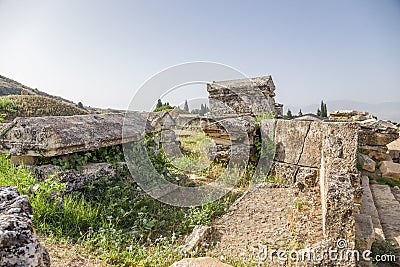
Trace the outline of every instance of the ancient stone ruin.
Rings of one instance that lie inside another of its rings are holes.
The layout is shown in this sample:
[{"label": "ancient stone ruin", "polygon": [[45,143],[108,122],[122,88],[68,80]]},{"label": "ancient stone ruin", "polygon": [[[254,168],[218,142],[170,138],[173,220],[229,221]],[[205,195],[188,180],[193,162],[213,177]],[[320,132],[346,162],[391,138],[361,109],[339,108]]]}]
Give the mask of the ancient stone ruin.
[{"label": "ancient stone ruin", "polygon": [[[282,105],[275,102],[275,86],[270,75],[257,78],[217,82],[206,85],[212,110],[204,116],[181,114],[177,110],[154,113],[129,112],[127,131],[122,131],[125,114],[110,114],[61,117],[17,118],[0,132],[0,152],[12,154],[11,160],[16,164],[35,165],[43,157],[67,157],[72,153],[89,151],[142,140],[144,132],[159,132],[158,142],[162,143],[165,150],[179,148],[179,129],[185,126],[200,129],[213,140],[215,147],[209,156],[217,161],[226,162],[233,160],[232,147],[238,146],[238,157],[259,166],[250,189],[230,207],[227,213],[209,227],[196,227],[182,251],[192,256],[202,253],[216,258],[239,259],[246,263],[257,261],[262,264],[279,265],[277,260],[268,261],[260,256],[266,248],[304,251],[310,249],[337,248],[339,240],[343,240],[345,246],[338,248],[343,250],[370,249],[375,240],[389,240],[399,250],[400,238],[400,190],[382,185],[370,185],[367,175],[374,174],[400,180],[398,130],[392,123],[377,120],[367,113],[352,111],[331,112],[329,120],[320,120],[301,118],[290,120],[282,119]],[[64,170],[58,166],[46,165],[33,167],[33,172],[39,181],[54,173],[64,181],[68,182],[67,191],[77,190],[86,182],[105,175],[113,177],[115,171],[112,165],[105,163],[90,163],[77,170]],[[325,255],[316,263],[325,266],[355,266],[359,260],[355,258],[338,260],[332,260]],[[45,257],[40,248],[33,258],[44,262]],[[0,246],[5,238],[0,236]]]}]

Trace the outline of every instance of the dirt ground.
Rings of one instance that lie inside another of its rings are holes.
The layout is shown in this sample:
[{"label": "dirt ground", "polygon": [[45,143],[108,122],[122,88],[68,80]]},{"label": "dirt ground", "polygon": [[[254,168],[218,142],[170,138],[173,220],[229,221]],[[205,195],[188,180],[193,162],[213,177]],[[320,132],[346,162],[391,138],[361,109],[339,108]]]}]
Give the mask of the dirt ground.
[{"label": "dirt ground", "polygon": [[45,246],[48,251],[50,255],[51,262],[51,266],[60,267],[101,267],[106,266],[106,264],[93,256],[88,254],[82,246],[75,244],[59,242],[50,239],[43,236],[39,236],[41,243]]}]

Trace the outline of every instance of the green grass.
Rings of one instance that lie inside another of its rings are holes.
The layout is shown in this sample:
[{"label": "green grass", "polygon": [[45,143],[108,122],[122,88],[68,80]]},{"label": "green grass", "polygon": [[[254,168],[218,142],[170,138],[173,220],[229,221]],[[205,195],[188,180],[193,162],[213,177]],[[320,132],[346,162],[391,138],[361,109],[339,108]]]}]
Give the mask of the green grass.
[{"label": "green grass", "polygon": [[64,193],[65,185],[50,178],[37,184],[34,178],[26,168],[12,166],[7,155],[0,155],[0,186],[16,185],[21,194],[28,195],[34,211],[33,223],[38,232],[59,241],[78,242],[85,246],[88,251],[105,261],[108,266],[168,266],[183,257],[178,250],[183,238],[187,234],[197,225],[208,225],[214,219],[222,215],[238,196],[232,193],[213,203],[201,207],[185,208],[169,206],[150,197],[141,190],[138,186],[124,171],[120,171],[119,176],[115,178],[103,177],[86,185],[82,190],[69,194]]},{"label": "green grass", "polygon": [[391,187],[397,186],[400,187],[400,181],[395,180],[395,179],[383,177],[376,175],[368,175],[369,180],[370,184],[376,184],[387,185]]},{"label": "green grass", "polygon": [[89,113],[71,104],[66,103],[55,99],[43,96],[35,95],[9,95],[11,96],[0,97],[0,114],[6,114],[3,119],[6,121],[10,121],[17,117],[30,117],[53,116],[60,116],[83,115]]}]

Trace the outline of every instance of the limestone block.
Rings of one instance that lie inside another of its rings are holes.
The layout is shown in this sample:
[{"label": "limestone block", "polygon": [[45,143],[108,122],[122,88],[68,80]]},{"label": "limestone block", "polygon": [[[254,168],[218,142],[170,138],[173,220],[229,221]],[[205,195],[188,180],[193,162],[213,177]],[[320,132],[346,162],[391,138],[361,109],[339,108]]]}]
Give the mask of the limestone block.
[{"label": "limestone block", "polygon": [[30,170],[38,181],[42,181],[49,178],[51,176],[55,179],[60,179],[61,183],[66,183],[66,192],[81,190],[85,184],[86,184],[106,176],[111,178],[116,176],[116,172],[112,165],[108,163],[90,163],[81,167],[83,168],[80,171],[72,169],[63,170],[60,166],[50,165],[33,166],[29,168]]},{"label": "limestone block", "polygon": [[33,165],[37,164],[38,158],[39,157],[31,156],[11,156],[10,159],[11,163],[15,165]]},{"label": "limestone block", "polygon": [[190,253],[194,253],[200,249],[200,247],[206,245],[203,243],[207,242],[207,240],[210,236],[211,232],[211,228],[210,226],[206,226],[196,225],[191,234],[186,238],[185,243],[182,248],[182,252],[185,254]]},{"label": "limestone block", "polygon": [[277,120],[275,132],[276,148],[275,160],[281,162],[293,164],[298,164],[299,161],[302,154],[304,145],[308,131],[309,131],[311,122],[302,121]]},{"label": "limestone block", "polygon": [[355,223],[356,241],[361,252],[362,251],[371,250],[372,244],[374,242],[375,238],[375,234],[373,224],[371,218],[371,216],[362,214],[354,214]]},{"label": "limestone block", "polygon": [[339,110],[335,111],[330,111],[329,114],[329,119],[331,120],[350,121],[348,122],[358,121],[362,121],[370,119],[376,119],[376,117],[372,115],[371,115],[367,112],[352,110]]},{"label": "limestone block", "polygon": [[363,154],[376,161],[382,161],[386,160],[387,154],[387,147],[385,146],[377,146],[361,145],[359,151]]},{"label": "limestone block", "polygon": [[384,177],[386,177],[395,179],[400,180],[400,164],[389,161],[385,161],[381,162],[381,165],[379,169],[381,170],[383,178]]},{"label": "limestone block", "polygon": [[121,144],[123,142],[129,142],[141,140],[143,132],[150,131],[145,115],[139,112],[130,112],[125,115],[113,113],[107,114],[49,117],[31,117],[17,118],[5,129],[0,133],[0,152],[18,156],[22,155],[27,156],[44,156],[48,157],[68,154],[78,152],[98,149],[99,148]]},{"label": "limestone block", "polygon": [[400,158],[400,138],[399,138],[394,141],[390,143],[387,145],[388,151],[388,152],[390,156],[393,160],[398,162]]},{"label": "limestone block", "polygon": [[321,163],[321,154],[324,124],[321,122],[311,122],[310,127],[305,139],[303,149],[299,163],[299,165],[312,167],[319,168]]},{"label": "limestone block", "polygon": [[38,267],[45,267],[50,266],[50,260],[48,252],[40,243],[34,232],[31,219],[32,217],[32,208],[26,196],[19,196],[17,187],[0,187],[0,266],[15,266]]},{"label": "limestone block", "polygon": [[359,154],[360,162],[361,160],[362,169],[367,171],[370,172],[375,172],[376,164],[376,162],[367,156],[363,154]]},{"label": "limestone block", "polygon": [[275,161],[272,164],[269,174],[271,176],[279,178],[286,182],[290,183],[294,183],[295,181],[295,176],[299,169],[299,166],[292,164],[284,163]]},{"label": "limestone block", "polygon": [[365,145],[380,146],[384,146],[399,138],[399,133],[396,126],[390,122],[379,120],[370,120],[363,122],[359,123],[361,127],[359,140],[360,144]]}]

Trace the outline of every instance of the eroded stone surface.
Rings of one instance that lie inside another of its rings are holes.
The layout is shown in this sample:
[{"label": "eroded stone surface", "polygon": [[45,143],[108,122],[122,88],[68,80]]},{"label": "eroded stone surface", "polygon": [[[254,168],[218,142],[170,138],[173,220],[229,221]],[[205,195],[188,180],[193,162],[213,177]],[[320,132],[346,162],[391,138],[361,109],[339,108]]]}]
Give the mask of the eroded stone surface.
[{"label": "eroded stone surface", "polygon": [[400,180],[400,164],[389,161],[382,161],[379,169],[381,170],[382,174],[382,176],[395,179]]},{"label": "eroded stone surface", "polygon": [[[322,204],[324,232],[325,238],[333,240],[343,239],[353,241],[355,237],[354,228],[354,219],[352,215],[355,209],[355,204],[356,192],[361,188],[359,175],[356,167],[358,144],[358,136],[359,128],[356,124],[346,123],[329,123],[324,137],[322,149],[322,168],[320,174],[320,183],[322,195]],[[354,243],[348,246],[354,247]]]},{"label": "eroded stone surface", "polygon": [[370,158],[376,161],[382,161],[386,160],[387,156],[387,147],[385,146],[375,146],[363,145],[361,146],[360,147],[360,152],[365,155],[366,155]]},{"label": "eroded stone surface", "polygon": [[31,219],[32,217],[32,208],[26,196],[20,196],[16,187],[0,187],[0,266],[33,267],[45,267],[50,266],[50,258],[45,248],[40,243],[34,232]]},{"label": "eroded stone surface", "polygon": [[214,82],[210,84],[207,84],[207,90],[209,94],[209,98],[211,113],[220,115],[223,114],[252,115],[257,115],[257,113],[262,113],[274,111],[275,107],[274,95],[275,87],[271,76],[264,76],[264,77]]},{"label": "eroded stone surface", "polygon": [[[60,180],[61,183],[66,183],[66,192],[75,191],[82,189],[84,185],[90,182],[95,181],[101,178],[106,177],[112,178],[116,176],[116,172],[112,165],[108,163],[90,163],[83,166],[81,170],[77,170],[71,169],[64,170],[59,166],[51,165],[31,166],[30,169],[35,177],[38,181],[42,181],[48,179],[48,178]],[[123,168],[122,163],[120,168]]]},{"label": "eroded stone surface", "polygon": [[366,155],[362,154],[359,154],[359,158],[361,162],[362,168],[362,169],[367,171],[370,172],[375,172],[376,164],[377,163]]},{"label": "eroded stone surface", "polygon": [[309,131],[311,122],[304,121],[300,121],[278,120],[276,124],[275,135],[276,145],[275,160],[281,162],[293,164],[298,164],[303,151],[304,144],[308,131]]},{"label": "eroded stone surface", "polygon": [[346,121],[352,122],[357,121],[362,121],[372,119],[376,119],[376,117],[366,112],[354,110],[339,110],[335,111],[330,111],[329,114],[329,119],[333,120]]},{"label": "eroded stone surface", "polygon": [[[0,152],[7,153],[14,155],[37,156],[44,156],[48,157],[61,155],[84,151],[93,150],[103,147],[117,145],[123,142],[123,133],[125,142],[142,140],[142,133],[149,130],[146,118],[142,113],[136,112],[129,112],[125,119],[125,114],[110,114],[71,116],[48,117],[35,117],[17,118],[5,129],[0,133]],[[123,132],[123,124],[125,128]]]}]

